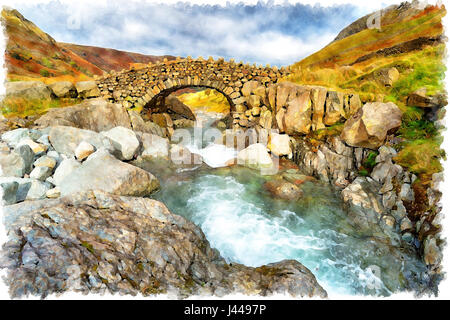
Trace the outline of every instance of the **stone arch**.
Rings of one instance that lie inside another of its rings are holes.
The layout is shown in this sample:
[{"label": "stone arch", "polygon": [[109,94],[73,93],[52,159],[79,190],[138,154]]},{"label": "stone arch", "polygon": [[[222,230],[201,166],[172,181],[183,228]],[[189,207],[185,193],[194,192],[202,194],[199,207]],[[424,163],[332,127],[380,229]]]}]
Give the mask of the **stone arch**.
[{"label": "stone arch", "polygon": [[[112,102],[120,103],[126,108],[136,108],[147,112],[153,108],[158,100],[177,90],[188,87],[202,87],[216,90],[225,96],[230,105],[230,114],[238,113],[240,118],[244,118],[243,114],[252,107],[251,98],[255,98],[253,90],[259,87],[263,92],[258,93],[262,100],[266,99],[266,89],[290,72],[289,69],[266,66],[247,65],[241,62],[237,63],[233,60],[226,61],[222,58],[217,60],[210,58],[206,60],[202,58],[194,59],[189,57],[185,59],[167,60],[154,64],[150,64],[140,68],[133,68],[116,73],[115,72],[96,80],[102,96]],[[269,106],[268,101],[262,101],[261,105]],[[253,126],[251,123],[243,127]]]}]

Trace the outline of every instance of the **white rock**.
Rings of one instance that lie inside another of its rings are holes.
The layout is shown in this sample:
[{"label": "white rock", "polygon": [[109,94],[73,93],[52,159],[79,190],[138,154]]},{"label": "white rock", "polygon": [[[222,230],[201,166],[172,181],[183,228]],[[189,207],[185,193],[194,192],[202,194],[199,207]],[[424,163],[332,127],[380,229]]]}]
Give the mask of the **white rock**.
[{"label": "white rock", "polygon": [[82,165],[79,162],[74,159],[64,159],[60,164],[55,171],[53,178],[54,184],[54,185],[59,186],[61,182],[65,177],[69,175],[76,169]]},{"label": "white rock", "polygon": [[30,178],[35,179],[41,181],[45,181],[51,175],[52,171],[52,169],[48,167],[42,166],[37,166],[39,167],[35,167],[30,174]]},{"label": "white rock", "polygon": [[268,145],[268,147],[272,154],[276,155],[277,156],[286,156],[291,157],[292,155],[292,151],[290,145],[290,139],[289,135],[283,134],[271,133],[270,135],[270,139]]},{"label": "white rock", "polygon": [[77,159],[81,161],[85,159],[90,155],[95,152],[95,148],[89,143],[85,141],[82,141],[77,147],[75,150],[75,155]]},{"label": "white rock", "polygon": [[144,150],[141,157],[150,157],[148,158],[157,157],[161,157],[168,158],[169,152],[169,140],[166,138],[162,138],[156,135],[144,133],[142,136],[142,141]]},{"label": "white rock", "polygon": [[119,159],[124,160],[131,160],[137,153],[139,149],[140,145],[139,141],[137,138],[135,133],[131,130],[124,127],[119,126],[105,132],[100,133],[111,140],[113,145],[117,152],[114,153],[114,155],[117,155]]},{"label": "white rock", "polygon": [[274,164],[266,148],[263,144],[257,143],[250,146],[242,150],[238,153],[237,160],[237,164],[241,165],[256,169],[268,168],[272,168]]}]

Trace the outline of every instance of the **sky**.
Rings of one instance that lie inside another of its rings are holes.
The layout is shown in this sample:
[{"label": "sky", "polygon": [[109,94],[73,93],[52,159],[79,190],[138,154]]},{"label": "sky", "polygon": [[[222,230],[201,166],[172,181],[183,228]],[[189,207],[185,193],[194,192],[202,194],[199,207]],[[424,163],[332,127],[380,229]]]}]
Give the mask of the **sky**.
[{"label": "sky", "polygon": [[359,6],[343,1],[340,5],[321,0],[320,4],[308,1],[302,3],[252,2],[246,4],[234,1],[225,6],[215,5],[213,0],[208,6],[191,3],[158,4],[153,1],[138,0],[69,1],[16,1],[2,1],[20,11],[27,18],[58,41],[111,48],[147,54],[160,55],[218,57],[259,64],[286,65],[296,62],[325,46],[333,40],[341,29],[360,17],[386,5],[379,3]]}]

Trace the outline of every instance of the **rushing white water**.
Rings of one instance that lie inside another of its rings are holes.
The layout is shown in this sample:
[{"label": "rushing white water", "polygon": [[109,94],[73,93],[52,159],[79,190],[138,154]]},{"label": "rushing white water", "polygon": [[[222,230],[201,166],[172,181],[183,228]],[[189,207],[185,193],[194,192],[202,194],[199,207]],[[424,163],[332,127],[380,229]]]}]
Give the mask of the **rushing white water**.
[{"label": "rushing white water", "polygon": [[[224,114],[198,111],[196,113],[195,133],[192,134],[192,141],[186,145],[190,152],[201,155],[205,163],[212,168],[227,167],[227,163],[237,157],[237,153],[235,149],[229,148],[222,144],[218,144],[211,141],[204,141],[207,136],[208,138],[207,130],[216,130],[219,135],[218,129],[211,129],[210,127],[213,122],[222,118]],[[221,133],[220,138],[221,140]]]},{"label": "rushing white water", "polygon": [[[403,251],[373,237],[362,237],[359,232],[349,225],[346,215],[341,208],[340,201],[334,194],[330,187],[317,183],[305,183],[302,187],[304,195],[300,201],[290,202],[274,199],[261,187],[266,180],[255,171],[241,167],[209,169],[195,167],[175,176],[169,172],[165,163],[159,165],[166,170],[156,170],[158,164],[153,163],[149,166],[161,181],[162,189],[154,197],[164,202],[172,212],[183,216],[197,224],[204,232],[212,247],[217,248],[225,259],[251,266],[258,266],[287,259],[296,259],[310,270],[330,295],[339,294],[364,294],[389,295],[394,291],[403,289],[408,282],[408,278],[421,279],[424,268],[422,263],[412,254],[404,254]],[[234,155],[233,151],[213,144],[203,148],[191,149],[202,155],[210,168],[219,167]]]}]

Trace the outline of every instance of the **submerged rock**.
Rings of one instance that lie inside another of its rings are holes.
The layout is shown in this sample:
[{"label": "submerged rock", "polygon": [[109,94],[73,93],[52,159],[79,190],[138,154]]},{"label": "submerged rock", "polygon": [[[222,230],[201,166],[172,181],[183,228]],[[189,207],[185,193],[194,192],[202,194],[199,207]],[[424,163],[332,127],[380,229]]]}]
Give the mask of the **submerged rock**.
[{"label": "submerged rock", "polygon": [[173,214],[160,202],[151,199],[114,196],[97,191],[89,191],[54,200],[27,202],[5,208],[4,213],[6,226],[10,239],[3,247],[0,267],[7,268],[6,282],[12,297],[19,297],[29,294],[45,297],[50,294],[71,291],[86,293],[111,293],[148,295],[162,293],[176,294],[179,298],[197,294],[222,296],[233,293],[260,295],[287,294],[297,297],[327,297],[326,292],[317,282],[313,274],[298,261],[288,260],[255,268],[227,262],[219,255],[218,251],[211,248],[202,231],[192,223],[181,217]]},{"label": "submerged rock", "polygon": [[265,189],[267,190],[274,196],[281,199],[295,201],[302,197],[303,192],[298,186],[294,184],[281,179],[269,181],[264,184]]}]

